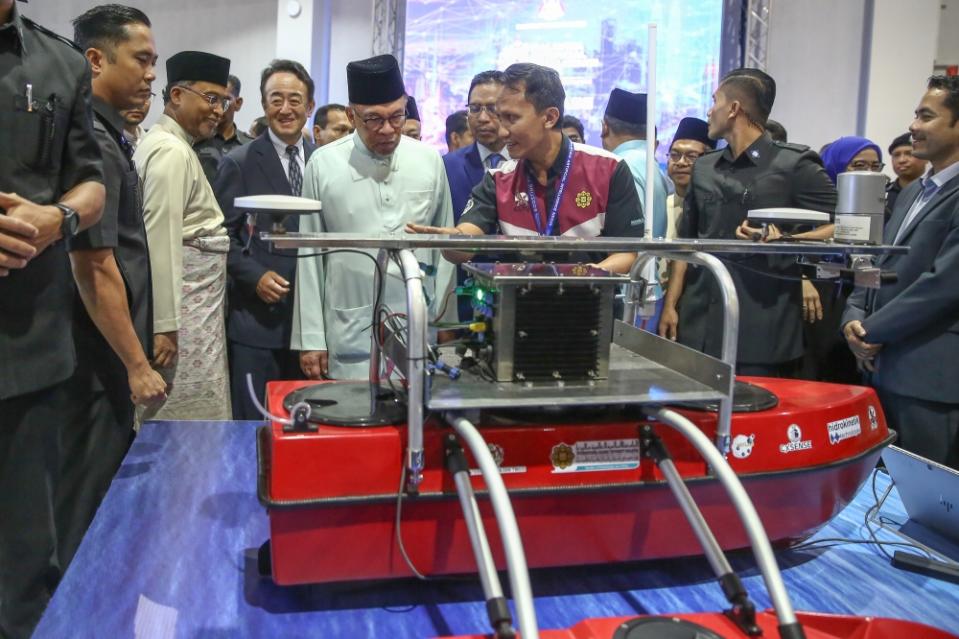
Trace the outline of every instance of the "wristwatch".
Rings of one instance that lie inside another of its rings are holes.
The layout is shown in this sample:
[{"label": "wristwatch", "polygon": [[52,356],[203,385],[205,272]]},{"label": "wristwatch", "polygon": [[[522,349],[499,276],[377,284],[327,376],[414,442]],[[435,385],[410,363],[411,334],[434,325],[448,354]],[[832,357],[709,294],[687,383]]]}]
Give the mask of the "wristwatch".
[{"label": "wristwatch", "polygon": [[75,238],[79,230],[80,219],[76,210],[62,203],[56,203],[55,205],[63,214],[63,219],[61,223],[61,233],[65,239]]}]

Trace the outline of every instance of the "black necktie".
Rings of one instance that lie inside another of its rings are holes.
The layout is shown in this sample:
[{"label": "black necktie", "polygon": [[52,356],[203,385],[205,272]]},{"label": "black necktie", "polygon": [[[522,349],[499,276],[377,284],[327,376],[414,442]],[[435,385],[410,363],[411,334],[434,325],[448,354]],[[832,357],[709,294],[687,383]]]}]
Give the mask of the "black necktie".
[{"label": "black necktie", "polygon": [[286,152],[289,158],[289,166],[288,175],[292,193],[295,196],[300,196],[302,188],[302,175],[298,160],[298,156],[299,150],[297,146],[293,145],[286,146]]},{"label": "black necktie", "polygon": [[131,164],[132,167],[133,162],[133,158],[134,150],[132,145],[123,133],[120,133],[117,137],[117,141],[126,158]]}]

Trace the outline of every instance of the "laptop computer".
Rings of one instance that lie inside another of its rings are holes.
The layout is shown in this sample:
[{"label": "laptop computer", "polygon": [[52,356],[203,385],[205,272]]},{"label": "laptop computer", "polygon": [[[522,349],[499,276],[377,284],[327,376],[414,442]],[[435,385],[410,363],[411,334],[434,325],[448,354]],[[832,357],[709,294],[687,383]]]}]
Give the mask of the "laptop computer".
[{"label": "laptop computer", "polygon": [[894,482],[906,512],[911,520],[935,532],[954,543],[959,543],[959,472],[895,446],[890,446],[882,452],[882,459]]}]

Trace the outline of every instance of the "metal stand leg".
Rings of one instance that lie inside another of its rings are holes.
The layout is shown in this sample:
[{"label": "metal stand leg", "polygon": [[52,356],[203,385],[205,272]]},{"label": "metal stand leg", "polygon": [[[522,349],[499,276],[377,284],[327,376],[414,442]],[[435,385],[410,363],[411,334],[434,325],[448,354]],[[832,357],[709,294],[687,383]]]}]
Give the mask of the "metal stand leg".
[{"label": "metal stand leg", "polygon": [[[387,276],[387,272],[390,256],[390,252],[385,249],[380,249],[377,256],[377,269],[374,273],[374,284],[376,289],[374,299],[379,301],[382,305],[385,294]],[[371,349],[369,375],[369,381],[372,388],[378,387],[380,381],[381,359],[381,354],[378,342],[376,336],[377,326],[374,326],[371,336]],[[379,307],[374,309],[374,318],[379,314]]]},{"label": "metal stand leg", "polygon": [[757,564],[762,574],[778,619],[780,636],[784,639],[800,639],[806,636],[796,617],[784,585],[772,548],[761,521],[749,497],[738,478],[723,456],[697,426],[677,412],[667,409],[651,407],[644,410],[648,415],[672,427],[689,440],[713,470],[718,480],[722,483],[735,507],[749,538]]},{"label": "metal stand leg", "polygon": [[646,425],[641,428],[640,443],[643,456],[652,458],[663,474],[674,496],[682,509],[696,536],[712,569],[716,575],[727,599],[733,607],[724,613],[731,619],[749,636],[758,636],[762,634],[761,630],[756,624],[755,607],[741,581],[735,573],[703,516],[661,440],[650,425]]},{"label": "metal stand leg", "polygon": [[523,639],[538,639],[539,635],[527,565],[518,526],[507,491],[495,462],[485,442],[476,427],[467,419],[452,413],[444,416],[468,447],[479,466],[487,486],[504,547],[511,588],[515,604],[520,632]]},{"label": "metal stand leg", "polygon": [[425,397],[425,385],[427,350],[426,346],[427,340],[428,311],[423,290],[423,276],[418,262],[411,250],[399,250],[397,255],[406,288],[407,300],[408,353],[407,364],[408,400],[407,409],[408,446],[406,463],[408,471],[407,484],[407,492],[414,494],[418,492],[424,467],[423,430]]},{"label": "metal stand leg", "polygon": [[644,268],[649,261],[658,257],[700,265],[711,272],[715,277],[722,297],[723,307],[723,339],[720,359],[731,367],[727,396],[720,401],[716,437],[716,445],[724,457],[728,455],[731,439],[730,435],[735,377],[739,322],[739,302],[734,283],[728,270],[720,259],[710,254],[701,252],[689,253],[676,253],[665,251],[651,251],[638,255],[630,270],[630,284],[627,288],[627,295],[624,316],[626,322],[632,324],[635,319],[641,300],[637,297]]},{"label": "metal stand leg", "polygon": [[512,618],[502,588],[479,511],[470,479],[468,466],[464,452],[456,437],[451,434],[446,437],[446,467],[453,477],[473,550],[486,602],[489,619],[495,636],[499,639],[511,639],[515,637],[515,631],[512,625]]}]

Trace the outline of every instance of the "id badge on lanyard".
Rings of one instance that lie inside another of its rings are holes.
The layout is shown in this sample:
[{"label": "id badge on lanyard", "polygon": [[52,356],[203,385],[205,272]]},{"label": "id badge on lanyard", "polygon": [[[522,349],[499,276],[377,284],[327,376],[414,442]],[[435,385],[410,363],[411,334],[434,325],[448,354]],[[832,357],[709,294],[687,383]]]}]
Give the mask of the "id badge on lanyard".
[{"label": "id badge on lanyard", "polygon": [[550,236],[553,232],[564,192],[567,185],[575,147],[570,143],[568,153],[547,221],[544,229],[534,189],[535,177],[527,164],[526,167],[527,189],[530,211],[539,236]]}]

